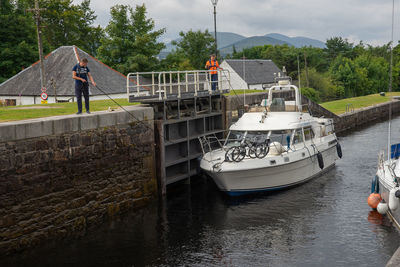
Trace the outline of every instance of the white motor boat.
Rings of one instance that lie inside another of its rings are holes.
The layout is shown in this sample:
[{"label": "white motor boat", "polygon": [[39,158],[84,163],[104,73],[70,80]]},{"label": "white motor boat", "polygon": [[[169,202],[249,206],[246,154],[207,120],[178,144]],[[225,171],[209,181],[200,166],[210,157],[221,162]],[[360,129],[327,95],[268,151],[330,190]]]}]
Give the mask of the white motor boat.
[{"label": "white motor boat", "polygon": [[[318,175],[334,166],[336,160],[343,155],[335,133],[332,119],[312,117],[308,112],[303,112],[299,90],[296,86],[290,84],[289,79],[279,80],[278,85],[270,87],[267,101],[263,101],[257,112],[247,112],[235,123],[231,125],[228,136],[219,147],[212,149],[211,139],[202,138],[203,156],[200,163],[200,168],[213,178],[219,189],[232,196],[262,191],[278,190],[302,183]],[[295,91],[295,101],[286,101],[281,98],[273,98],[273,91]]]},{"label": "white motor boat", "polygon": [[400,144],[396,144],[391,146],[390,158],[385,161],[384,158],[384,152],[382,151],[379,155],[377,172],[375,177],[372,181],[371,190],[371,195],[375,193],[380,193],[380,196],[384,201],[378,204],[377,209],[379,213],[384,214],[388,214],[397,227],[400,229],[400,199],[400,158],[399,160],[400,152]]}]

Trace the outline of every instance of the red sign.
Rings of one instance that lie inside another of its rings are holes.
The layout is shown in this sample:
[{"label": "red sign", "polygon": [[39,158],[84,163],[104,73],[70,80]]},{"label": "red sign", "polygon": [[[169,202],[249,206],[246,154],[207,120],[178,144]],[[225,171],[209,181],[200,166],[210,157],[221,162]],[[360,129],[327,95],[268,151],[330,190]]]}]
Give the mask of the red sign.
[{"label": "red sign", "polygon": [[47,93],[43,92],[42,92],[40,96],[41,96],[41,99],[46,100],[47,100],[48,96]]},{"label": "red sign", "polygon": [[42,92],[46,92],[48,90],[44,87],[42,88],[41,89]]}]

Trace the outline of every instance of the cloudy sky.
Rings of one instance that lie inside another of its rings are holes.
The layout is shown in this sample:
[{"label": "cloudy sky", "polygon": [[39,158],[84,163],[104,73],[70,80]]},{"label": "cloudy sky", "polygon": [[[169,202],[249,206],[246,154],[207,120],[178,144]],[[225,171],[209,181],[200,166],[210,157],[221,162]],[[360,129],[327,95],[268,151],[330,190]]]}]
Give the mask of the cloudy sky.
[{"label": "cloudy sky", "polygon": [[[281,33],[292,37],[297,36],[303,36],[323,41],[334,36],[340,36],[348,39],[353,42],[358,42],[362,40],[366,43],[374,45],[381,45],[390,41],[391,33],[392,0],[219,0],[217,7],[217,31],[232,32],[246,36],[264,35],[268,33]],[[210,0],[143,0],[139,1],[125,0],[91,0],[91,6],[98,16],[96,22],[105,27],[110,19],[109,11],[111,6],[118,4],[135,5],[145,3],[148,12],[148,16],[154,20],[157,28],[165,27],[167,31],[163,38],[163,42],[176,39],[180,31],[213,29],[213,8]],[[399,4],[395,3],[395,20],[394,39],[398,40],[400,36],[399,29],[400,21]],[[76,4],[82,0],[74,0]]]}]

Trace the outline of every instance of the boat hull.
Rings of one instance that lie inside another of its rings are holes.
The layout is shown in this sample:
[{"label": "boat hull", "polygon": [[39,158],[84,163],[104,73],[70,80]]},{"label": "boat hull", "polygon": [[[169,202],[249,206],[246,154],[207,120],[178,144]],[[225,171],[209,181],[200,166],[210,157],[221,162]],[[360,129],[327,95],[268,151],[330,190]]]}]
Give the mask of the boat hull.
[{"label": "boat hull", "polygon": [[[385,181],[385,179],[379,175],[378,174],[379,180],[379,188],[381,196],[385,201],[387,203],[389,203],[389,193],[392,188],[394,188],[394,184],[388,181]],[[399,230],[400,228],[400,208],[399,208],[395,210],[391,210],[389,207],[387,214],[391,219],[394,223]]]},{"label": "boat hull", "polygon": [[265,191],[281,190],[307,181],[319,175],[323,172],[334,166],[337,156],[336,146],[332,146],[323,151],[321,151],[324,162],[324,168],[320,169],[316,155],[312,157],[307,157],[303,159],[278,166],[271,166],[260,168],[256,168],[244,170],[219,172],[206,171],[209,176],[211,176],[221,191],[233,196]]}]

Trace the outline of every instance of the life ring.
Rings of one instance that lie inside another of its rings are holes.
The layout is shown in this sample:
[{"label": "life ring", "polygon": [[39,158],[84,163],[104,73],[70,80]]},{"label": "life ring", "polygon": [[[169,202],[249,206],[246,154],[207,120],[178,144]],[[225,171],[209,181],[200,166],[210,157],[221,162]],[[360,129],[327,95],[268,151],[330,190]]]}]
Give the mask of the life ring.
[{"label": "life ring", "polygon": [[341,158],[342,158],[342,152],[341,145],[337,142],[336,146],[337,152],[338,157]]},{"label": "life ring", "polygon": [[317,155],[318,162],[320,169],[323,169],[324,167],[324,163],[323,158],[321,152],[318,152]]}]

